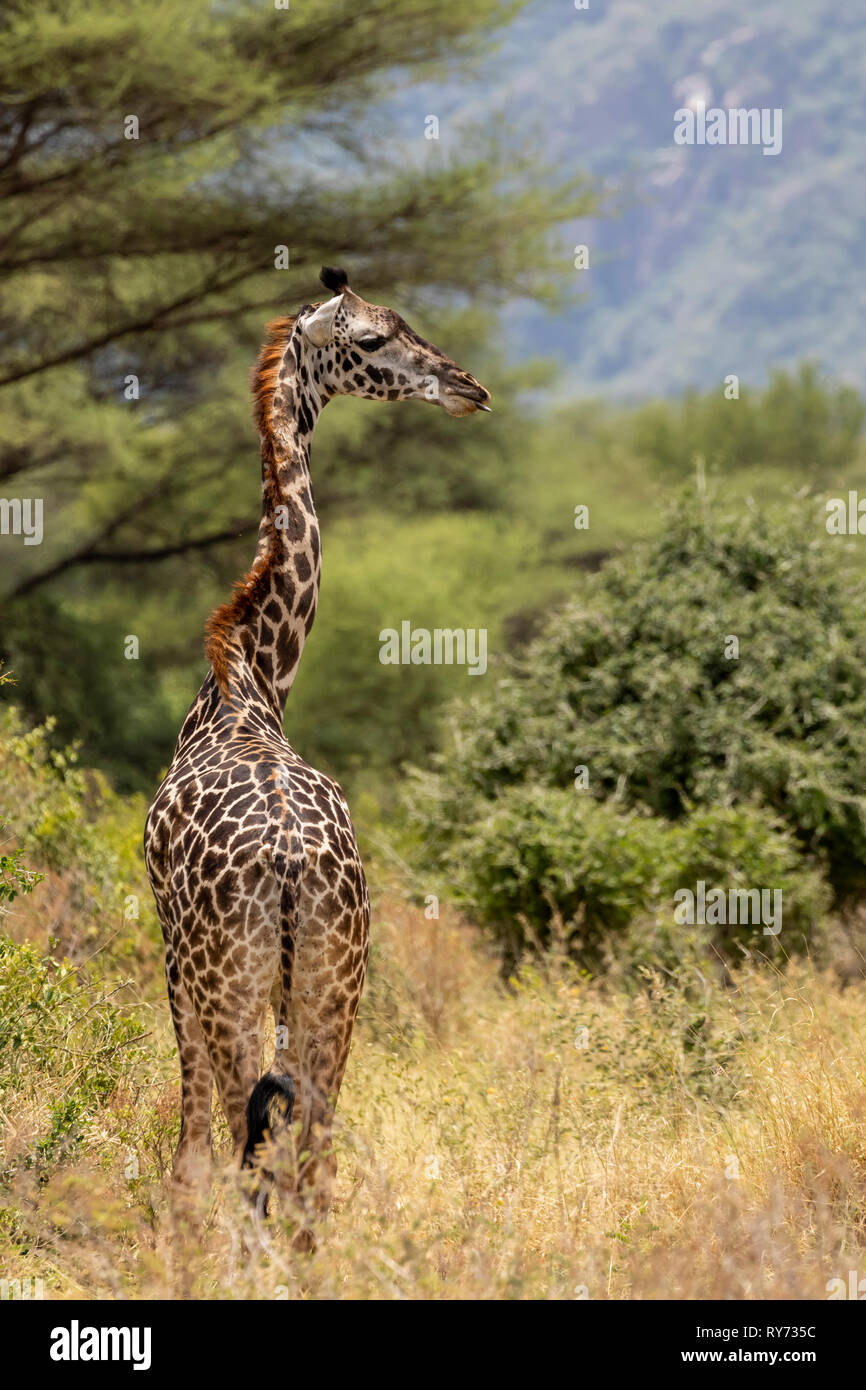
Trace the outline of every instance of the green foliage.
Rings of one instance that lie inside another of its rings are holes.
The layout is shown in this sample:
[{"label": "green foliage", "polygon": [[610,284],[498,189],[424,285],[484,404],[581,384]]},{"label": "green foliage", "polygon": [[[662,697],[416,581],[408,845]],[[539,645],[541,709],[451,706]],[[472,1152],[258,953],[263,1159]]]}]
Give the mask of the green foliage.
[{"label": "green foliage", "polygon": [[[111,791],[103,776],[79,768],[75,748],[58,749],[51,745],[51,724],[28,729],[15,706],[0,710],[0,823],[12,846],[3,858],[9,863],[6,893],[0,891],[0,897],[10,899],[16,891],[29,891],[48,874],[61,882],[61,916],[57,928],[69,955],[100,949],[117,936],[109,951],[114,962],[141,957],[159,935],[142,864],[141,835],[146,806],[143,797],[122,798]],[[124,908],[131,896],[135,904],[135,916],[127,919]]]},{"label": "green foliage", "polygon": [[480,817],[470,825],[452,866],[457,886],[468,906],[495,928],[497,937],[506,944],[510,958],[516,958],[526,942],[550,946],[553,915],[561,914],[569,937],[597,952],[608,934],[624,928],[634,914],[652,899],[656,864],[662,849],[661,827],[652,819],[618,813],[615,808],[590,802],[568,791],[529,785],[512,788],[487,806],[479,806]]},{"label": "green foliage", "polygon": [[54,1090],[61,1081],[62,1093],[49,1110],[44,1131],[27,1163],[41,1163],[69,1152],[81,1141],[85,1124],[94,1118],[135,1060],[135,1043],[144,1030],[141,1025],[68,962],[42,955],[31,942],[20,944],[0,935],[0,1105],[10,1096],[36,1098],[48,1077]]},{"label": "green foliage", "polygon": [[634,448],[638,457],[666,474],[681,478],[691,474],[698,454],[722,474],[738,468],[781,468],[801,478],[835,483],[854,460],[861,444],[866,413],[866,404],[855,388],[822,379],[814,363],[802,363],[796,373],[774,372],[767,388],[757,391],[742,385],[738,399],[728,400],[720,389],[704,393],[689,390],[679,402],[652,402],[634,414]]},{"label": "green foliage", "polygon": [[87,820],[83,804],[87,795],[87,776],[77,765],[75,749],[69,748],[61,752],[49,746],[50,725],[27,729],[15,707],[6,707],[0,716],[0,816],[13,824],[16,837],[25,842],[44,868],[59,873],[74,864],[83,866],[98,880],[106,879],[106,860],[97,837]]},{"label": "green foliage", "polygon": [[[42,875],[28,868],[21,862],[23,853],[22,849],[16,849],[9,852],[0,852],[0,915],[2,915],[4,902],[11,903],[22,893],[30,893],[41,879]],[[0,687],[10,684],[12,680],[11,674],[3,670],[0,665]],[[7,822],[0,816],[0,835],[8,829]]]},{"label": "green foliage", "polygon": [[380,663],[380,633],[409,619],[415,627],[489,627],[489,651],[502,650],[504,617],[522,601],[524,568],[537,563],[538,538],[527,528],[482,515],[405,520],[376,514],[366,517],[363,527],[341,523],[326,537],[321,600],[317,620],[286,708],[285,727],[290,743],[306,758],[342,779],[376,776],[393,778],[405,760],[414,759],[438,746],[438,714],[447,698],[477,683],[462,666],[388,665]]},{"label": "green foliage", "polygon": [[[682,955],[684,941],[705,955],[712,947],[728,955],[737,942],[766,952],[780,944],[787,950],[809,938],[827,907],[829,895],[822,878],[802,857],[785,828],[754,808],[714,808],[698,811],[677,824],[558,788],[525,785],[508,788],[491,803],[476,802],[477,818],[466,827],[464,838],[445,855],[451,889],[473,915],[490,926],[512,962],[528,944],[548,949],[560,936],[585,963],[600,965],[624,950],[633,962],[674,965]],[[769,885],[782,893],[785,935],[781,942],[767,938],[753,922],[696,923],[686,932],[673,919],[674,893],[685,886],[694,891],[698,881],[727,890]],[[640,931],[629,930],[640,917]]]},{"label": "green foliage", "polygon": [[[30,940],[20,943],[0,934],[0,1108],[28,1106],[42,1115],[42,1132],[23,1158],[23,1166],[47,1173],[53,1164],[74,1153],[107,1101],[139,1062],[137,1042],[144,1026],[115,1000],[125,983],[115,983],[109,992],[95,980],[96,968],[57,958],[58,938],[49,938],[47,953]],[[0,856],[0,917],[21,893],[30,894],[47,875],[24,866],[24,853],[62,882],[65,916],[61,929],[67,941],[92,947],[93,937],[100,936],[99,950],[108,938],[106,913],[141,875],[140,821],[144,806],[123,801],[76,767],[74,751],[51,749],[46,728],[26,729],[12,706],[0,716],[0,826],[19,846]],[[114,964],[139,951],[141,942],[128,938],[102,960]],[[8,1162],[2,1174],[4,1182],[14,1177],[21,1160]],[[133,849],[129,834],[129,811],[135,822]],[[11,680],[0,670],[0,686]]]},{"label": "green foliage", "polygon": [[3,631],[3,644],[16,674],[16,698],[32,718],[48,717],[51,744],[58,749],[74,742],[87,762],[99,764],[120,791],[152,789],[154,771],[170,758],[172,712],[160,683],[160,673],[152,651],[146,645],[137,660],[124,658],[124,641],[129,624],[103,616],[98,606],[84,618],[43,592],[36,592],[12,604]]},{"label": "green foliage", "polygon": [[[0,853],[0,911],[4,900],[11,903],[21,893],[30,893],[43,876],[28,868],[21,862],[22,850],[16,850],[11,853]],[[4,826],[0,822],[0,830]]]},{"label": "green foliage", "polygon": [[[802,939],[827,903],[818,867],[840,900],[866,887],[866,799],[862,770],[866,756],[866,675],[862,663],[866,618],[862,590],[841,579],[833,544],[810,509],[773,524],[755,510],[745,517],[725,517],[704,495],[687,494],[672,513],[662,538],[609,565],[589,582],[584,600],[567,605],[488,693],[453,708],[447,745],[432,774],[418,775],[413,810],[433,862],[460,881],[467,902],[508,941],[509,918],[522,913],[533,935],[546,938],[555,907],[570,923],[596,937],[667,901],[678,886],[782,887],[786,922]],[[588,771],[588,788],[572,787],[575,768]]]}]

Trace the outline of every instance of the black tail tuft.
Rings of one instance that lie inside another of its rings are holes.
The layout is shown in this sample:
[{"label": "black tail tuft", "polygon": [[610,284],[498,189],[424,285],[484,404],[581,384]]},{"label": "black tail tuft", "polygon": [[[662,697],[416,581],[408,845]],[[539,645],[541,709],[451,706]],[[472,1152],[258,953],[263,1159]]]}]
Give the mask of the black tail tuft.
[{"label": "black tail tuft", "polygon": [[268,1072],[262,1077],[252,1091],[247,1106],[247,1140],[243,1155],[242,1166],[253,1166],[256,1146],[263,1142],[272,1124],[270,1109],[271,1102],[279,1096],[284,1100],[285,1113],[281,1120],[281,1127],[291,1125],[295,1097],[294,1086],[288,1074]]}]

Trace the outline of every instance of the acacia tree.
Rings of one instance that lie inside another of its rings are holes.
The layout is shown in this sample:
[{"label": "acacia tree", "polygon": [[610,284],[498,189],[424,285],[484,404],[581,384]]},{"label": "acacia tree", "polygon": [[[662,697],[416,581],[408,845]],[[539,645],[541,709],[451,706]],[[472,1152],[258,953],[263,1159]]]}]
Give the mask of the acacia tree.
[{"label": "acacia tree", "polygon": [[[361,293],[406,308],[422,332],[433,300],[437,338],[447,309],[461,310],[448,345],[483,368],[484,307],[501,294],[552,294],[560,259],[549,237],[557,221],[593,209],[594,196],[582,180],[547,175],[516,141],[478,130],[440,142],[424,140],[426,112],[406,90],[484,46],[522,4],[485,0],[467,8],[452,0],[311,0],[283,9],[262,0],[145,0],[133,6],[100,7],[78,0],[43,6],[11,0],[0,21],[0,495],[44,499],[44,541],[35,547],[2,536],[4,608],[0,653],[14,660],[20,695],[38,711],[59,713],[61,735],[84,730],[95,707],[94,734],[110,741],[108,705],[118,676],[99,672],[100,624],[118,623],[138,594],[162,585],[169,606],[190,605],[188,629],[166,631],[163,648],[149,654],[157,668],[198,650],[202,606],[244,565],[257,521],[256,444],[249,416],[247,380],[266,318],[317,297],[320,263],[347,264]],[[507,449],[509,391],[484,437],[448,434],[425,412],[374,412],[340,420],[341,448],[316,477],[319,509],[352,506],[377,493],[411,506],[471,506],[486,502]],[[119,699],[117,718],[128,725],[130,701]],[[74,669],[83,664],[88,676],[74,689]]]},{"label": "acacia tree", "polygon": [[[406,301],[423,289],[543,294],[553,262],[546,238],[552,222],[590,201],[573,190],[528,179],[525,159],[465,142],[456,160],[424,159],[423,112],[385,124],[376,116],[403,69],[425,76],[447,57],[466,53],[502,19],[503,8],[492,0],[468,8],[447,0],[395,0],[367,4],[314,0],[285,10],[255,2],[216,7],[208,0],[149,0],[136,6],[99,9],[82,0],[48,7],[12,3],[2,20],[0,132],[0,405],[3,441],[0,482],[7,493],[49,495],[55,520],[38,552],[23,552],[11,591],[26,592],[84,563],[138,564],[149,556],[201,551],[253,526],[254,516],[233,484],[251,451],[245,401],[246,370],[268,314],[312,297],[321,261],[347,262],[364,294]],[[185,505],[215,473],[222,483],[205,508]],[[403,135],[415,138],[417,160],[407,163]]]}]

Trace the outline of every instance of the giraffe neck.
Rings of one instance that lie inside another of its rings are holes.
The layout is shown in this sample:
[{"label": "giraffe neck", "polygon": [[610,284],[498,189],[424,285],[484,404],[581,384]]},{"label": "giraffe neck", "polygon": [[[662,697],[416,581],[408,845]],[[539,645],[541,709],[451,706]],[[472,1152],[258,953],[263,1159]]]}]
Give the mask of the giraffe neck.
[{"label": "giraffe neck", "polygon": [[208,622],[206,651],[223,701],[235,708],[263,702],[280,721],[317,608],[321,567],[320,535],[312,493],[309,460],[313,429],[327,398],[304,361],[304,352],[298,329],[294,325],[283,350],[273,361],[267,399],[260,403],[262,475],[262,511],[256,554],[250,570],[237,586],[231,602],[217,609]]}]

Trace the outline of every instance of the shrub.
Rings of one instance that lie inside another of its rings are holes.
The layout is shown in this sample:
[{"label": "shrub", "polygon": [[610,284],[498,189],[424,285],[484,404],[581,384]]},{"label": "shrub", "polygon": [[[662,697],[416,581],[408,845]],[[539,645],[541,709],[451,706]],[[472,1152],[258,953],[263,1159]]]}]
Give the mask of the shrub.
[{"label": "shrub", "polygon": [[[8,830],[8,822],[0,815],[0,919],[7,909],[6,904],[13,902],[22,893],[30,893],[43,876],[22,863],[23,852],[20,848],[5,852],[5,837]],[[10,684],[11,676],[0,667],[0,687]]]},{"label": "shrub", "polygon": [[[416,773],[411,811],[435,864],[458,879],[466,899],[506,942],[519,913],[543,941],[550,926],[549,897],[599,935],[651,904],[661,887],[715,878],[728,886],[787,886],[792,923],[808,931],[828,901],[820,879],[824,873],[838,902],[866,889],[866,667],[866,611],[862,591],[840,577],[832,541],[798,514],[772,525],[755,512],[744,518],[720,518],[707,498],[683,497],[661,539],[608,566],[589,581],[585,599],[566,606],[487,694],[451,707],[446,747],[429,773]],[[578,766],[587,768],[588,788],[581,792],[571,785]]]},{"label": "shrub", "polygon": [[[688,947],[729,955],[737,942],[764,951],[796,948],[812,934],[828,904],[828,892],[821,875],[805,864],[787,829],[755,810],[746,808],[701,809],[677,824],[555,788],[520,786],[504,791],[471,826],[447,863],[452,886],[470,912],[493,931],[511,962],[530,944],[547,947],[557,929],[584,961],[596,964],[617,951],[617,941],[637,916],[655,917],[655,957],[674,964]],[[740,890],[758,887],[781,893],[782,915],[780,937],[753,920],[694,923],[695,930],[684,930],[675,917],[675,895],[680,888],[694,891],[701,880],[707,887]]]},{"label": "shrub", "polygon": [[74,958],[108,942],[114,962],[153,955],[152,944],[160,935],[144,870],[141,842],[146,802],[139,796],[121,797],[113,793],[102,774],[78,768],[75,748],[52,748],[50,723],[27,729],[15,706],[0,710],[0,900],[33,886],[48,874],[49,878],[38,904],[62,941],[64,952]]},{"label": "shrub", "polygon": [[0,1104],[20,1103],[22,1096],[52,1095],[44,1131],[26,1160],[27,1165],[75,1148],[81,1137],[83,1125],[97,1114],[134,1058],[134,1043],[144,1030],[69,962],[42,955],[32,943],[18,944],[0,935]]},{"label": "shrub", "polygon": [[100,831],[87,815],[87,803],[108,794],[107,784],[91,774],[91,785],[86,774],[77,766],[75,749],[58,750],[50,747],[51,723],[26,729],[15,706],[0,711],[0,819],[11,825],[18,843],[41,868],[55,872],[70,871],[76,879],[78,906],[88,897],[100,904],[111,896],[116,868],[114,857],[104,844]]}]

